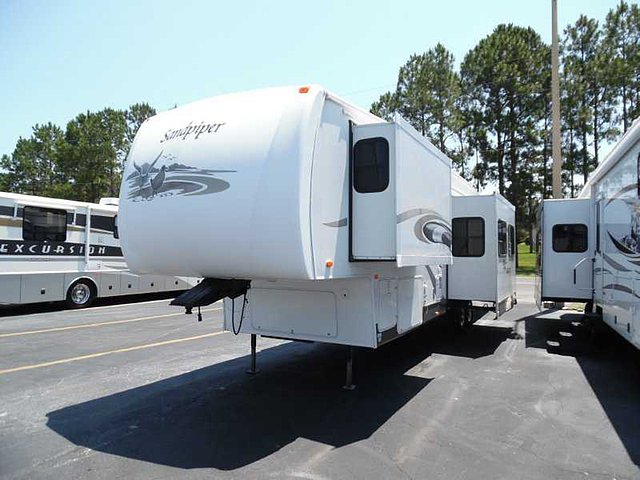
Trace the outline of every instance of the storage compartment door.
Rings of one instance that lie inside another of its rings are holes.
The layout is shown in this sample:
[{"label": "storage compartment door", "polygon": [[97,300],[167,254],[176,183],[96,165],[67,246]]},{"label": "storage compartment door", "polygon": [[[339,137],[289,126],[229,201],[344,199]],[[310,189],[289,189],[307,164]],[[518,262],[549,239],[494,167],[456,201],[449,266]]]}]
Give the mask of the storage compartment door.
[{"label": "storage compartment door", "polygon": [[392,124],[352,126],[353,143],[350,174],[351,180],[351,201],[349,229],[350,233],[350,261],[380,261],[395,260],[395,173],[394,169],[395,159],[395,149],[394,128]]}]

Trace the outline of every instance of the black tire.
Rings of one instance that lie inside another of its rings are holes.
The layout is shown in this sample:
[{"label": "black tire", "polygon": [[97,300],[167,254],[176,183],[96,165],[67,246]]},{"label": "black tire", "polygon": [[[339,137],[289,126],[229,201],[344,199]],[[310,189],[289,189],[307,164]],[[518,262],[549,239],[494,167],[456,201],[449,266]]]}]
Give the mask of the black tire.
[{"label": "black tire", "polygon": [[448,315],[452,325],[456,331],[462,331],[468,328],[472,324],[473,318],[473,314],[471,308],[461,307],[457,307],[449,309]]},{"label": "black tire", "polygon": [[474,318],[473,315],[473,309],[468,307],[463,309],[464,327],[469,328],[473,323]]},{"label": "black tire", "polygon": [[69,308],[84,308],[90,306],[96,298],[96,287],[90,280],[84,279],[80,279],[71,284],[67,292],[66,301]]}]

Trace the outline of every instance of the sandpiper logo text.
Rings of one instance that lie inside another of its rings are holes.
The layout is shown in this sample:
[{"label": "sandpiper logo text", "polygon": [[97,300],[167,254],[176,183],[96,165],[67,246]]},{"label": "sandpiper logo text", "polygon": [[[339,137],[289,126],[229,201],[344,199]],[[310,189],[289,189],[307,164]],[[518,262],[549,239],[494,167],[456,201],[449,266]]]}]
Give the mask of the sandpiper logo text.
[{"label": "sandpiper logo text", "polygon": [[207,123],[203,121],[194,125],[192,121],[183,127],[178,129],[171,129],[165,132],[164,136],[160,141],[160,143],[164,143],[173,140],[179,139],[184,141],[190,138],[197,140],[202,134],[214,134],[218,132],[221,127],[225,125],[225,123]]}]

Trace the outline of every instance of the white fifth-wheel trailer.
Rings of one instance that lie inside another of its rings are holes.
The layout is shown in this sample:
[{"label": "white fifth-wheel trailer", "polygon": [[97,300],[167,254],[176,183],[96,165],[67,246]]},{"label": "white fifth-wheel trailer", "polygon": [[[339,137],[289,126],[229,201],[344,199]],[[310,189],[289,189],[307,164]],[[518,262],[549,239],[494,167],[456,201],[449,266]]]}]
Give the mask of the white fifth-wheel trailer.
[{"label": "white fifth-wheel trailer", "polygon": [[[451,172],[451,161],[398,115],[389,123],[336,97],[319,86],[266,89],[214,97],[161,113],[145,121],[137,134],[125,168],[120,195],[120,228],[124,255],[133,272],[205,277],[201,284],[172,302],[190,309],[224,298],[225,329],[251,334],[254,353],[256,335],[375,348],[447,312],[447,288],[464,281],[463,296],[456,298],[455,309],[466,319],[473,300],[512,305],[514,256],[493,247],[497,237],[508,250],[509,232],[514,235],[514,208],[504,208],[501,196],[480,196],[461,178]],[[482,222],[461,222],[452,238],[452,204],[465,216],[484,218]],[[456,204],[452,193],[482,199],[476,206]],[[496,264],[468,282],[468,269],[483,268],[484,260]],[[447,274],[447,270],[459,260],[452,255],[452,244],[467,266]],[[500,271],[509,288],[495,280]],[[508,225],[498,231],[499,220]],[[147,248],[153,238],[154,249]]]},{"label": "white fifth-wheel trailer", "polygon": [[116,225],[118,199],[103,199],[97,204],[42,197],[0,192],[0,305],[20,304],[66,300],[70,307],[85,307],[91,304],[95,298],[122,295],[189,289],[197,283],[196,279],[155,275],[136,275],[129,271],[121,252]]},{"label": "white fifth-wheel trailer", "polygon": [[537,299],[540,303],[546,301],[571,301],[586,302],[588,311],[594,309],[593,314],[634,345],[640,349],[640,122],[636,121],[591,176],[577,199],[545,200],[541,206],[539,214]]}]

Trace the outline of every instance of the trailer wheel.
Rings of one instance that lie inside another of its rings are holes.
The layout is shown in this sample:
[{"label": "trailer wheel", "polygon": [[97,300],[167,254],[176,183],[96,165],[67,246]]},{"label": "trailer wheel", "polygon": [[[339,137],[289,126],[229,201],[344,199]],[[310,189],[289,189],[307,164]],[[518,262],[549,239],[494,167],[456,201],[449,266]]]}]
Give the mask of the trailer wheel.
[{"label": "trailer wheel", "polygon": [[471,309],[467,307],[457,307],[449,309],[449,316],[455,329],[460,331],[465,329],[469,327],[472,323],[473,319],[473,313]]},{"label": "trailer wheel", "polygon": [[469,327],[472,325],[473,321],[473,312],[472,308],[467,307],[463,309],[464,325],[465,327]]},{"label": "trailer wheel", "polygon": [[68,306],[72,308],[83,308],[92,304],[96,296],[96,290],[95,286],[91,281],[84,279],[79,279],[70,286],[67,293],[66,301]]}]

